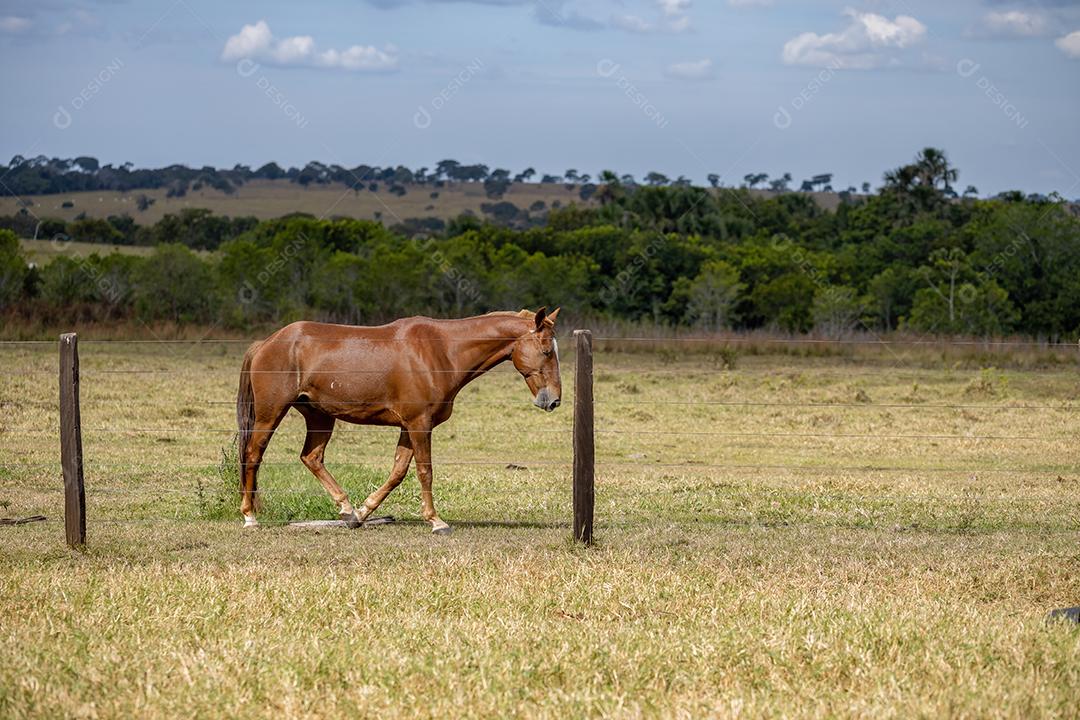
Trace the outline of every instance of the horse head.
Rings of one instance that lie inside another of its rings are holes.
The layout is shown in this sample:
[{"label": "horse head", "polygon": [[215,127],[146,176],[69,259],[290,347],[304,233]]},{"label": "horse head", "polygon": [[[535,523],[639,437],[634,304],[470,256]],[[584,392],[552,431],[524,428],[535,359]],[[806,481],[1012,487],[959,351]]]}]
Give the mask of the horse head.
[{"label": "horse head", "polygon": [[557,340],[555,336],[555,322],[560,309],[548,313],[546,308],[541,308],[535,315],[535,326],[515,342],[511,357],[515,367],[525,380],[534,398],[534,405],[550,413],[561,404],[561,381]]}]

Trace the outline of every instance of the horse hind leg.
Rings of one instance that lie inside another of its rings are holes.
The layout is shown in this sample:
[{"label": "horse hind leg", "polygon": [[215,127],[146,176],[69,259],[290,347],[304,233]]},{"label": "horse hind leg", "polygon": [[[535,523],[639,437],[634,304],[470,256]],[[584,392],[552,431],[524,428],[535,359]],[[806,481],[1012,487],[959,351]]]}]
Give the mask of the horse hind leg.
[{"label": "horse hind leg", "polygon": [[347,494],[324,465],[325,449],[331,438],[335,424],[335,418],[324,413],[309,408],[302,411],[307,423],[307,435],[301,455],[301,461],[319,481],[337,505],[340,518],[347,521],[351,527],[357,527],[361,522],[349,500]]},{"label": "horse hind leg", "polygon": [[244,527],[254,527],[259,524],[256,518],[257,498],[257,475],[265,450],[287,409],[287,407],[276,412],[273,416],[261,418],[257,417],[242,453],[241,464],[242,475],[241,500],[241,512],[244,518]]},{"label": "horse hind leg", "polygon": [[362,523],[376,510],[390,493],[401,484],[406,475],[414,454],[412,445],[407,431],[403,430],[400,435],[396,452],[394,465],[387,482],[368,496],[359,515],[359,519]]}]

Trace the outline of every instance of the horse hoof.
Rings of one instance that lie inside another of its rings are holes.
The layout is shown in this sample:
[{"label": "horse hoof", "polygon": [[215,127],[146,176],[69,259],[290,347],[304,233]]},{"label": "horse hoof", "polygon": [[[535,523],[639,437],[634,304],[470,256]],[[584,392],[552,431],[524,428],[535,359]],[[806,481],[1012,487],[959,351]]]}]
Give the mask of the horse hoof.
[{"label": "horse hoof", "polygon": [[432,530],[432,534],[443,536],[447,536],[451,534],[452,530],[450,526],[446,523],[442,523],[441,525],[434,526]]},{"label": "horse hoof", "polygon": [[254,515],[249,516],[244,516],[243,528],[252,528],[260,526],[258,522]]},{"label": "horse hoof", "polygon": [[344,521],[349,529],[355,529],[361,527],[363,523],[355,513],[339,513],[339,520]]}]

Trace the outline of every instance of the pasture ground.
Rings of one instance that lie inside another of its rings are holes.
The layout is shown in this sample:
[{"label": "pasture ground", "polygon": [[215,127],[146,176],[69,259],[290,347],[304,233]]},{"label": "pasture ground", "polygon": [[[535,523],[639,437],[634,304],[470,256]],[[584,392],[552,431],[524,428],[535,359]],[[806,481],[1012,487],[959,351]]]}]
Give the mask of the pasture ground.
[{"label": "pasture ground", "polygon": [[[185,208],[210,209],[214,214],[233,217],[252,216],[265,220],[296,212],[304,212],[323,218],[342,216],[360,219],[380,219],[387,227],[409,219],[434,217],[449,221],[467,210],[484,219],[483,204],[507,201],[526,211],[539,200],[549,209],[556,201],[564,207],[572,203],[582,206],[596,206],[596,201],[583,202],[580,198],[580,186],[548,183],[513,183],[502,198],[494,200],[486,196],[482,183],[451,183],[439,189],[429,185],[407,185],[407,193],[400,197],[389,193],[386,183],[379,183],[378,193],[363,190],[356,192],[341,184],[302,187],[286,180],[255,180],[240,187],[231,195],[207,187],[190,191],[183,197],[167,197],[166,189],[119,191],[95,191],[24,196],[0,196],[0,215],[16,214],[27,201],[35,217],[73,221],[81,214],[98,218],[128,214],[140,225],[150,225],[159,221],[168,213],[177,214]],[[836,193],[808,193],[822,209],[835,210],[841,201]],[[136,203],[141,194],[155,201],[145,211],[138,211]],[[750,194],[762,198],[774,197],[772,191],[752,190]],[[531,214],[542,216],[546,209]],[[713,192],[731,192],[724,188]]]},{"label": "pasture ground", "polygon": [[[507,365],[465,389],[452,420],[435,435],[436,506],[456,530],[449,538],[434,538],[418,519],[418,487],[412,475],[383,508],[403,522],[370,530],[298,530],[280,525],[290,519],[331,517],[331,503],[297,459],[303,433],[300,417],[291,415],[271,445],[261,479],[264,528],[241,531],[229,454],[241,344],[195,346],[82,342],[80,350],[90,545],[83,554],[64,547],[58,459],[55,344],[0,346],[0,516],[48,515],[48,523],[0,528],[0,717],[400,717],[792,717],[1075,717],[1080,689],[1080,631],[1043,623],[1047,610],[1080,603],[1079,379],[1075,365],[995,370],[961,362],[944,366],[929,354],[815,357],[745,355],[729,370],[714,356],[605,351],[602,342],[595,358],[598,436],[597,547],[585,550],[569,542],[573,357],[564,358],[565,406],[550,416],[531,408],[524,384]],[[358,501],[388,472],[396,433],[391,429],[340,427],[328,451],[328,465]]]},{"label": "pasture ground", "polygon": [[75,258],[85,258],[92,254],[107,255],[116,252],[144,256],[149,255],[155,251],[153,246],[142,246],[122,245],[107,243],[96,243],[46,239],[24,239],[20,240],[21,249],[27,261],[40,265],[44,265],[60,256]]},{"label": "pasture ground", "polygon": [[[486,196],[482,183],[452,183],[443,187],[408,185],[406,195],[399,197],[389,193],[386,183],[379,183],[378,193],[363,190],[356,192],[341,184],[303,187],[285,180],[255,180],[240,187],[231,195],[208,187],[190,191],[183,197],[168,197],[165,189],[134,190],[129,192],[101,191],[26,196],[22,198],[0,196],[0,214],[14,214],[21,208],[20,201],[32,202],[30,209],[36,217],[60,219],[71,222],[82,212],[90,217],[129,214],[141,225],[155,224],[168,213],[176,214],[186,208],[208,209],[219,215],[234,217],[253,216],[263,220],[297,212],[309,213],[321,218],[343,216],[361,219],[381,219],[387,226],[412,218],[435,217],[448,220],[468,210],[483,218],[481,205],[508,200],[526,211],[537,200],[549,205],[556,200],[565,206],[575,201],[580,206],[579,187],[560,184],[514,183],[502,198],[494,201]],[[144,211],[137,210],[136,201],[142,194],[155,201]],[[71,207],[63,207],[64,202],[71,202]]]}]

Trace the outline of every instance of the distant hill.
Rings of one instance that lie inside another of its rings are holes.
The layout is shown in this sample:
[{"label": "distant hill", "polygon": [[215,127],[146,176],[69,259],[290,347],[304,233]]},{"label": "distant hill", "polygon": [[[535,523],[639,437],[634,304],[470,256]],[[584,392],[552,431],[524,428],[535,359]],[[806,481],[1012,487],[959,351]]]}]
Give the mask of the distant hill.
[{"label": "distant hill", "polygon": [[[507,202],[535,217],[544,215],[548,209],[574,203],[585,206],[596,205],[596,200],[581,200],[581,186],[549,183],[513,183],[500,199],[487,198],[483,183],[447,183],[440,189],[431,185],[404,185],[406,193],[400,196],[381,189],[377,192],[353,190],[342,184],[331,184],[302,186],[287,180],[254,180],[228,194],[207,186],[180,197],[169,197],[166,189],[119,191],[93,191],[26,196],[22,198],[0,196],[0,215],[16,214],[24,206],[38,218],[55,218],[70,222],[81,215],[97,218],[128,214],[141,226],[155,223],[168,213],[177,213],[184,208],[202,208],[230,217],[253,216],[259,219],[269,219],[296,212],[308,213],[318,217],[346,216],[361,219],[380,219],[387,225],[418,218],[437,218],[445,221],[468,211],[482,218],[496,209],[495,204]],[[833,193],[809,193],[822,209],[833,210],[840,204],[840,195]],[[775,195],[770,191],[752,190],[753,196],[764,197]],[[143,210],[138,209],[140,196],[152,202]],[[727,192],[722,188],[714,192]]]},{"label": "distant hill", "polygon": [[[286,180],[255,180],[228,194],[205,186],[182,197],[167,197],[167,190],[95,191],[28,196],[18,199],[10,196],[0,197],[0,214],[7,215],[18,212],[22,202],[29,203],[28,209],[40,218],[55,218],[70,221],[83,213],[90,218],[129,213],[140,225],[156,223],[167,213],[177,213],[184,208],[206,208],[219,215],[246,216],[268,219],[296,212],[309,213],[317,217],[347,216],[359,219],[380,219],[389,225],[408,219],[432,217],[447,220],[468,211],[483,217],[484,207],[508,201],[520,209],[544,212],[552,206],[565,206],[572,202],[582,204],[579,187],[560,184],[516,183],[498,200],[487,197],[482,183],[448,183],[441,188],[426,185],[405,185],[405,195],[393,195],[382,188],[377,192],[353,190],[341,184],[310,185],[305,187]],[[140,195],[153,202],[144,210],[138,209]]]}]

